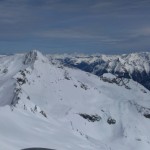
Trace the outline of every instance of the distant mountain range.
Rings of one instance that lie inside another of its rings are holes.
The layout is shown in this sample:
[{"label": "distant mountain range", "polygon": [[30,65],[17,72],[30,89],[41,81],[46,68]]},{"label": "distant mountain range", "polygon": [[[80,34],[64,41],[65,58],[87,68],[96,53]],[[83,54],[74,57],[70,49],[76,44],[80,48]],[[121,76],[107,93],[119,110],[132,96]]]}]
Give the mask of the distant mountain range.
[{"label": "distant mountain range", "polygon": [[55,62],[59,61],[58,62],[66,66],[79,68],[80,69],[94,74],[98,76],[100,76],[105,73],[111,73],[117,76],[127,78],[132,79],[135,81],[136,81],[144,86],[148,89],[150,90],[150,53],[148,52],[143,52],[141,53],[135,53],[120,55],[57,55],[49,56],[52,61]]}]

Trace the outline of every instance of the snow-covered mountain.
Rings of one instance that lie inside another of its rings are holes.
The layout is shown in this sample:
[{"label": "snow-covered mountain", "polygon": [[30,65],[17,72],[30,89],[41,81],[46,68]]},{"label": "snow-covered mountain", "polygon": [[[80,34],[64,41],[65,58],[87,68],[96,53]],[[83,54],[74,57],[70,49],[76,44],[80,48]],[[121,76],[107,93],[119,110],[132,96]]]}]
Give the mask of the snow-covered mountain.
[{"label": "snow-covered mountain", "polygon": [[94,74],[100,76],[105,73],[111,73],[119,76],[122,77],[133,79],[133,80],[138,82],[143,85],[148,89],[150,90],[150,53],[148,52],[145,52],[141,53],[134,53],[126,55],[93,55],[89,56],[85,55],[54,55],[52,58],[50,55],[50,57],[54,62],[57,61],[65,65],[70,66],[76,67],[80,69]]},{"label": "snow-covered mountain", "polygon": [[109,73],[105,74],[100,77],[77,69],[65,67],[61,65],[48,60],[50,59],[37,51],[32,51],[27,54],[19,54],[8,56],[0,56],[0,117],[1,121],[0,126],[0,150],[18,150],[31,147],[41,147],[59,150],[134,150],[149,150],[150,144],[150,91],[138,83],[131,79],[119,78]]}]

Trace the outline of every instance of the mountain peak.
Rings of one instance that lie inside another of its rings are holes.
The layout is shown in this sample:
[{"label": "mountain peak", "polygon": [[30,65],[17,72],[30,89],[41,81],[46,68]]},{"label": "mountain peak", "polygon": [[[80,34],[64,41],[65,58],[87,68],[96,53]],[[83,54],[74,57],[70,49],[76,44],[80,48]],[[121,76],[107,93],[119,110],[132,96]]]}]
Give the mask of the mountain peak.
[{"label": "mountain peak", "polygon": [[[0,58],[0,117],[2,121],[0,124],[0,141],[1,149],[6,150],[10,150],[21,149],[33,146],[40,147],[43,145],[52,149],[70,150],[100,150],[114,150],[118,149],[125,150],[133,149],[140,150],[148,150],[150,146],[150,133],[148,132],[150,129],[150,92],[142,86],[131,79],[125,79],[126,70],[130,67],[141,66],[138,62],[117,56],[111,57],[105,55],[104,59],[98,56],[88,57],[71,57],[65,60],[73,66],[72,68],[66,67],[62,64],[51,64],[47,57],[36,50],[34,50],[26,54],[19,54]],[[88,73],[74,68],[74,66],[81,67],[87,71],[92,72]],[[102,73],[104,75],[98,77],[91,74],[92,73],[98,74]],[[118,76],[117,71],[120,71],[120,76]],[[141,78],[141,75],[134,74]],[[145,78],[145,74],[143,74],[144,80]],[[29,140],[25,140],[28,136]],[[32,141],[32,146],[30,141]]]},{"label": "mountain peak", "polygon": [[37,60],[39,60],[44,62],[48,59],[39,51],[37,50],[33,50],[29,52],[28,52],[25,56],[24,64],[27,65],[33,63]]}]

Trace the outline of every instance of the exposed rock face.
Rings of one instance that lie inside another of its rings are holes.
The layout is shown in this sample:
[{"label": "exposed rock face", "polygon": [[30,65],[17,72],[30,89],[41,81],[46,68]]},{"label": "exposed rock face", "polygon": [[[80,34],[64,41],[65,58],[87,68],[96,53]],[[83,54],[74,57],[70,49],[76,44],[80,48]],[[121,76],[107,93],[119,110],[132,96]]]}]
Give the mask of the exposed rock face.
[{"label": "exposed rock face", "polygon": [[111,125],[111,124],[115,124],[116,122],[116,120],[111,118],[110,116],[107,121],[107,123]]},{"label": "exposed rock face", "polygon": [[36,50],[32,50],[34,51],[31,51],[25,55],[25,60],[24,58],[23,64],[26,65],[32,64],[37,60],[39,60],[45,62],[47,61],[47,58],[43,56],[43,54]]},{"label": "exposed rock face", "polygon": [[102,118],[98,115],[97,114],[93,115],[83,114],[78,114],[85,119],[86,119],[90,122],[100,121],[101,119]]},{"label": "exposed rock face", "polygon": [[34,51],[31,51],[25,55],[25,59],[23,63],[26,65],[29,64],[34,63],[34,62],[37,58],[38,52],[36,50],[32,50]]}]

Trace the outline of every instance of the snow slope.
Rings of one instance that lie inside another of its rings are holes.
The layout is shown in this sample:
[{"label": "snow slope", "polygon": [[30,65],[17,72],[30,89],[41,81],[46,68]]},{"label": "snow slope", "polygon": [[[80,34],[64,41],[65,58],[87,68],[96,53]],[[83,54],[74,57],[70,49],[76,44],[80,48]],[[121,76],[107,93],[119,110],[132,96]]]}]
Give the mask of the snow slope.
[{"label": "snow slope", "polygon": [[0,88],[0,116],[1,120],[0,127],[0,149],[5,150],[13,150],[34,147],[42,147],[60,150],[114,150],[118,149],[125,150],[149,150],[150,146],[150,133],[148,132],[150,129],[150,100],[149,102],[150,92],[141,85],[131,80],[117,77],[111,74],[105,74],[99,78],[98,76],[75,69],[62,66],[58,64],[52,64],[47,58],[37,51],[32,51],[27,54],[19,54],[11,56],[0,56],[0,83],[1,81]]}]

